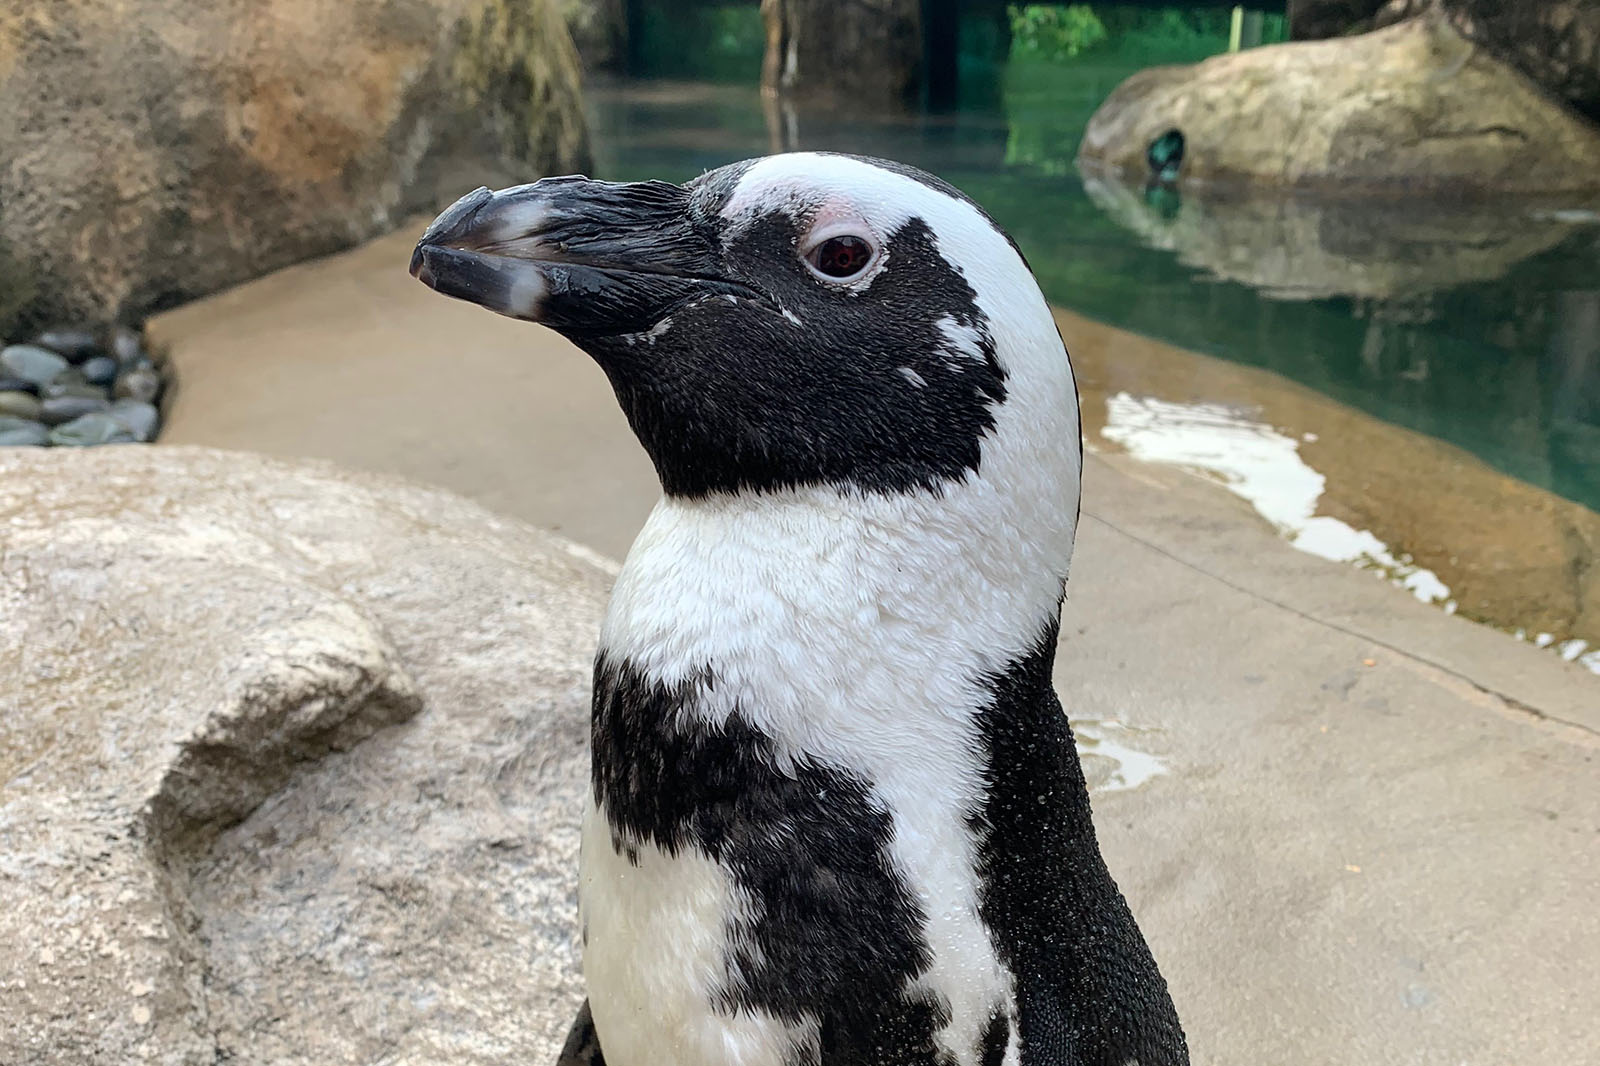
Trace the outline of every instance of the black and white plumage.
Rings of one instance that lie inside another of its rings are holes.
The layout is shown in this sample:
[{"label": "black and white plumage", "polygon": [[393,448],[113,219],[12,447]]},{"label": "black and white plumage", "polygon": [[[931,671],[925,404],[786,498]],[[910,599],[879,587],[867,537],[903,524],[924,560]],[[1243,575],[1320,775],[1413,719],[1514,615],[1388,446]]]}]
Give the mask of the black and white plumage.
[{"label": "black and white plumage", "polygon": [[1072,369],[1044,299],[1019,252],[981,210],[944,182],[898,164],[838,155],[790,154],[729,166],[682,186],[551,179],[497,193],[479,189],[440,216],[417,247],[411,271],[436,290],[558,329],[595,357],[658,471],[665,491],[623,566],[604,625],[595,673],[592,796],[583,831],[580,907],[589,998],[563,1060],[625,1066],[1166,1066],[1187,1063],[1184,1039],[1164,983],[1099,853],[1072,735],[1050,683],[1059,612],[1078,513],[1081,449]]}]

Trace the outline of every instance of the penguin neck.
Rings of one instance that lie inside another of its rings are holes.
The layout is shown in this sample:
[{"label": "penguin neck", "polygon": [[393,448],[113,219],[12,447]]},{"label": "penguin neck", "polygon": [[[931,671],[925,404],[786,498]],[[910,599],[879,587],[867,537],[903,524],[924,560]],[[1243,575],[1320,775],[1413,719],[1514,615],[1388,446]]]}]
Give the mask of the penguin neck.
[{"label": "penguin neck", "polygon": [[937,493],[873,494],[829,487],[810,487],[771,493],[662,499],[651,514],[619,576],[600,642],[603,653],[626,659],[660,684],[679,684],[710,671],[727,694],[757,697],[764,716],[804,715],[812,701],[854,691],[851,704],[871,699],[874,680],[896,687],[881,694],[888,706],[903,711],[922,696],[947,708],[974,703],[954,690],[1000,671],[1030,650],[1058,618],[1072,527],[1033,528],[1030,509],[1012,507],[984,481],[975,477]]}]

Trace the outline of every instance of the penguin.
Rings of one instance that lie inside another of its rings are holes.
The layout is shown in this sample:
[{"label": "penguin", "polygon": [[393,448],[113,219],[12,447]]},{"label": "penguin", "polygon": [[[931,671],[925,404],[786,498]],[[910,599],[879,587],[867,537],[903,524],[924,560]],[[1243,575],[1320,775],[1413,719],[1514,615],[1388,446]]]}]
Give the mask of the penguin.
[{"label": "penguin", "polygon": [[414,249],[410,273],[437,292],[560,331],[597,362],[658,474],[663,493],[627,556],[605,615],[594,669],[591,790],[583,820],[578,896],[586,1000],[561,1056],[563,1066],[1175,1066],[1189,1062],[1184,1036],[1164,980],[1098,849],[1085,781],[1051,673],[1078,514],[1082,453],[1073,368],[1046,303],[1020,251],[981,208],[943,180],[895,162],[836,154],[795,152],[728,165],[682,185],[563,177],[465,196],[437,218]]}]

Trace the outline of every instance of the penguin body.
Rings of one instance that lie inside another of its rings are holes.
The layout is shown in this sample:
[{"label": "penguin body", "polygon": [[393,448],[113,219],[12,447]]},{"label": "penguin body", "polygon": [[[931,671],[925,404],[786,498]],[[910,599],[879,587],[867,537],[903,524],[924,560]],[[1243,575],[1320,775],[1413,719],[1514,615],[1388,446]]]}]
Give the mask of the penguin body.
[{"label": "penguin body", "polygon": [[420,243],[412,271],[438,290],[562,329],[601,363],[665,490],[624,564],[603,627],[595,672],[592,797],[584,818],[579,898],[588,1001],[564,1058],[620,1066],[1166,1066],[1188,1062],[1181,1031],[1161,978],[1095,844],[1085,784],[1050,677],[1062,594],[1077,519],[1081,453],[1072,368],[1044,301],[1022,257],[981,209],[939,180],[890,162],[799,153],[725,167],[683,187],[556,181],[462,199]]}]

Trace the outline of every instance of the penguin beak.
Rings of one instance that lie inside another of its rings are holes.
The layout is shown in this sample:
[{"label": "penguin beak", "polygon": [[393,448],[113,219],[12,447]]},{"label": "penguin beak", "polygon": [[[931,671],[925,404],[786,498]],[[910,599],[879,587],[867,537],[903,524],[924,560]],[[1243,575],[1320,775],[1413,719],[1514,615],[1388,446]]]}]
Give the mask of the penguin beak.
[{"label": "penguin beak", "polygon": [[722,277],[721,250],[692,226],[687,215],[688,193],[683,187],[664,182],[616,183],[559,176],[495,192],[483,187],[461,198],[430,225],[414,250],[409,273],[436,291],[518,319],[537,322],[578,338],[644,332],[686,302],[714,295],[760,299],[756,290]]}]

